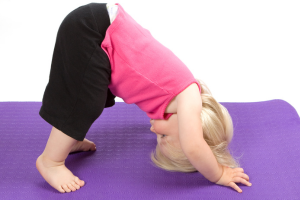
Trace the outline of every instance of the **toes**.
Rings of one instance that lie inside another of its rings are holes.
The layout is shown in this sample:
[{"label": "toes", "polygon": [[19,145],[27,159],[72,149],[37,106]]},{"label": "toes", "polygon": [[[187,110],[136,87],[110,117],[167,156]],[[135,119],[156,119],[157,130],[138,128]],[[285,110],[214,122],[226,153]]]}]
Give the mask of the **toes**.
[{"label": "toes", "polygon": [[70,182],[67,186],[69,186],[67,187],[73,191],[73,192],[77,190],[76,189]]},{"label": "toes", "polygon": [[65,193],[65,190],[61,187],[63,186],[59,186],[57,189],[59,192],[64,193]]},{"label": "toes", "polygon": [[80,186],[73,181],[71,183],[77,190],[80,189]]},{"label": "toes", "polygon": [[90,147],[90,150],[95,151],[96,149],[96,144],[92,142],[90,143],[92,143]]},{"label": "toes", "polygon": [[71,192],[71,191],[65,183],[63,186],[62,184],[62,188],[67,192]]},{"label": "toes", "polygon": [[84,181],[81,180],[77,177],[76,176],[74,181],[80,186],[83,186],[84,185]]}]

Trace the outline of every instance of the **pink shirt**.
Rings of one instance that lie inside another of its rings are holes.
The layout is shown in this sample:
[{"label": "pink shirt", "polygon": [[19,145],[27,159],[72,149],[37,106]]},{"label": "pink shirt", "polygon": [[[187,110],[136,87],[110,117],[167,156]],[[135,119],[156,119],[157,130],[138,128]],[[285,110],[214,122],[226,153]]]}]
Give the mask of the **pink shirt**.
[{"label": "pink shirt", "polygon": [[115,3],[118,5],[118,12],[116,18],[108,28],[104,39],[100,47],[105,51],[109,58],[111,66],[111,81],[108,87],[114,95],[123,99],[125,103],[130,104],[134,103],[152,119],[163,119],[167,120],[173,113],[164,113],[167,106],[171,100],[187,87],[193,83],[197,84],[201,93],[201,89],[199,84],[185,64],[170,50],[164,46],[151,35],[150,31],[144,28],[135,21],[122,7],[119,3]]}]

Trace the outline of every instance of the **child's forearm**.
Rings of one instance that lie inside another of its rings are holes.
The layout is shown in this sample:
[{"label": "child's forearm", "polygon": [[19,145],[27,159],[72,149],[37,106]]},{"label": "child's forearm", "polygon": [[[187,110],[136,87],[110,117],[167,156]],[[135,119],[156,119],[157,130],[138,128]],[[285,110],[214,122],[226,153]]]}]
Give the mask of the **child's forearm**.
[{"label": "child's forearm", "polygon": [[221,178],[222,174],[222,167],[217,161],[215,157],[210,148],[204,139],[201,139],[201,141],[198,146],[194,148],[196,150],[192,151],[189,151],[189,153],[185,153],[191,163],[202,175],[210,181],[215,183],[216,182]]}]

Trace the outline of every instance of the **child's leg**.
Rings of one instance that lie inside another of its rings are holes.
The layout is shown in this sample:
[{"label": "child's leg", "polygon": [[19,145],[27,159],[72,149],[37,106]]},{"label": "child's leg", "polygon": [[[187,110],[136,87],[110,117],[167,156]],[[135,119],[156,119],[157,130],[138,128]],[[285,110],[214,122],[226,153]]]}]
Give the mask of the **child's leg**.
[{"label": "child's leg", "polygon": [[106,30],[110,24],[109,18],[105,3],[91,3],[77,8],[67,15],[60,26],[58,32],[52,60],[49,82],[44,93],[42,104],[39,114],[46,121],[53,126],[51,133],[44,151],[38,158],[36,162],[37,168],[45,180],[56,189],[61,192],[67,192],[74,191],[85,184],[77,177],[73,175],[71,171],[66,168],[64,162],[69,153],[75,151],[80,151],[95,150],[95,144],[85,138],[86,134],[93,123],[101,114],[105,107],[110,107],[114,105],[114,96],[109,89],[111,71],[109,59],[100,45],[104,38]]},{"label": "child's leg", "polygon": [[74,176],[72,172],[65,167],[65,160],[73,147],[78,141],[74,139],[65,134],[54,127],[53,127],[44,151],[38,158],[36,162],[36,166],[39,171],[45,180],[53,187],[62,193],[67,192],[74,191],[84,185],[84,181],[80,180],[78,177]]}]

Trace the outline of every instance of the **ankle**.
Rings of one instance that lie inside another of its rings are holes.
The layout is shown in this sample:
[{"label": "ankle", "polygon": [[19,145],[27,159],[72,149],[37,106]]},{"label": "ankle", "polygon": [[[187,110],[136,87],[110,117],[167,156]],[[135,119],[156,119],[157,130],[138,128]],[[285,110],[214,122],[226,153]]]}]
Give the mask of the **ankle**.
[{"label": "ankle", "polygon": [[65,164],[65,160],[61,161],[55,161],[53,160],[43,152],[40,156],[44,166],[47,167],[51,167],[64,165]]}]

